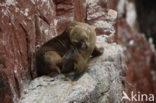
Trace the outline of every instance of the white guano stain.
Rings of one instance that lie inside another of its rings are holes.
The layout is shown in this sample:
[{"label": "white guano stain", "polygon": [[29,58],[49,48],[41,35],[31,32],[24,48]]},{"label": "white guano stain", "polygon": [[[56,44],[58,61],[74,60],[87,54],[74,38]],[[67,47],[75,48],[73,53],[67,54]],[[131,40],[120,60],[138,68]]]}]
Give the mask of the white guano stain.
[{"label": "white guano stain", "polygon": [[135,25],[137,16],[136,11],[135,4],[131,2],[130,1],[127,5],[127,7],[126,11],[127,9],[126,16],[127,14],[126,19],[127,23],[133,28],[135,29]]},{"label": "white guano stain", "polygon": [[25,10],[24,11],[20,10],[20,13],[24,15],[24,16],[28,16],[29,12],[29,8],[25,8]]},{"label": "white guano stain", "polygon": [[11,82],[10,81],[10,85],[11,91],[13,95],[13,103],[17,103],[18,100],[15,89]]},{"label": "white guano stain", "polygon": [[101,16],[104,16],[106,14],[102,11],[100,12],[96,12],[91,15],[90,15],[87,13],[88,16],[87,19],[88,20],[94,19]]},{"label": "white guano stain", "polygon": [[98,2],[98,0],[86,0],[87,4],[89,5],[94,4]]},{"label": "white guano stain", "polygon": [[8,6],[12,5],[15,6],[17,2],[14,0],[6,0],[6,5]]},{"label": "white guano stain", "polygon": [[19,8],[15,7],[15,12],[19,12]]},{"label": "white guano stain", "polygon": [[33,0],[31,0],[32,4],[35,4],[35,1]]},{"label": "white guano stain", "polygon": [[105,21],[100,20],[100,21],[95,22],[93,26],[96,28],[112,28],[112,25],[109,23]]},{"label": "white guano stain", "polygon": [[57,26],[58,20],[56,19],[54,19],[54,26]]},{"label": "white guano stain", "polygon": [[23,23],[26,27],[27,25],[27,24],[24,20]]},{"label": "white guano stain", "polygon": [[120,18],[124,13],[124,7],[127,1],[128,0],[119,0],[117,7],[118,15]]},{"label": "white guano stain", "polygon": [[26,7],[24,15],[27,16],[28,16],[29,9],[27,8]]},{"label": "white guano stain", "polygon": [[45,30],[44,31],[45,35],[48,35],[49,34],[49,30],[47,29]]},{"label": "white guano stain", "polygon": [[117,17],[117,12],[111,9],[108,11],[108,15],[109,15],[111,19],[116,19]]}]

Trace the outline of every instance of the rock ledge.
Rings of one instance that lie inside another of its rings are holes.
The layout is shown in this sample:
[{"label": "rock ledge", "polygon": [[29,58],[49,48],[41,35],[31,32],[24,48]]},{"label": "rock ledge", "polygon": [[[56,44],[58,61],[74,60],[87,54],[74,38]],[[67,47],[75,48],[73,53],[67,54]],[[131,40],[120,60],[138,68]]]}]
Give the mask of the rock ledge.
[{"label": "rock ledge", "polygon": [[99,36],[97,38],[97,45],[100,47],[104,47],[104,54],[101,56],[90,60],[89,66],[88,68],[82,76],[76,81],[72,81],[68,79],[62,74],[58,75],[54,77],[43,76],[35,79],[31,82],[27,89],[26,88],[23,92],[19,103],[111,103],[121,103],[121,98],[123,89],[122,86],[122,80],[123,76],[120,74],[123,74],[125,67],[125,62],[123,54],[123,48],[115,43],[109,44],[105,42],[103,42],[105,37]]}]

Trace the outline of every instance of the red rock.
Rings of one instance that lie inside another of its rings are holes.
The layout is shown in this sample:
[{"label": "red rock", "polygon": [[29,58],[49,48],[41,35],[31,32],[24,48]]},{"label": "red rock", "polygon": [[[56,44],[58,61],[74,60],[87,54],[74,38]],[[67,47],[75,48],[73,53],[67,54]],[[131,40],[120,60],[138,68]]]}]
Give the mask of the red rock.
[{"label": "red rock", "polygon": [[[138,30],[139,26],[138,28],[136,24],[137,23],[142,24],[140,28],[144,28],[143,32],[147,30],[143,27],[146,27],[148,23],[149,24],[147,19],[150,18],[150,21],[154,20],[154,15],[152,18],[148,9],[148,13],[150,15],[146,15],[147,11],[147,9],[145,10],[141,9],[144,8],[144,5],[148,5],[148,3],[144,4],[143,1],[131,0],[125,0],[124,5],[122,6],[120,1],[117,6],[121,8],[118,11],[120,18],[125,18],[119,20],[118,28],[118,32],[120,43],[121,41],[123,45],[126,46],[127,49],[125,54],[127,55],[127,67],[128,65],[127,79],[131,84],[132,82],[132,87],[134,84],[134,87],[130,88],[128,88],[129,92],[133,90],[136,91],[140,91],[143,93],[156,93],[156,79],[155,81],[156,76],[154,75],[156,70],[156,55],[151,43],[147,41],[144,35],[135,31],[132,29]],[[138,16],[136,20],[130,21],[127,22],[131,22],[135,23],[132,27],[129,26],[125,19],[127,19],[128,13],[129,12],[136,12]],[[131,7],[133,4],[137,6],[134,8]],[[133,43],[136,45],[130,46],[128,45]],[[146,18],[146,21],[141,18]],[[144,16],[140,16],[141,13]],[[148,31],[151,30],[153,29],[149,29]],[[123,10],[124,11],[119,11],[121,10]],[[147,33],[145,32],[146,33],[145,35],[147,35]],[[155,9],[150,9],[153,10]],[[151,74],[152,72],[152,76]]]},{"label": "red rock", "polygon": [[44,43],[52,38],[57,35],[56,26],[55,28],[54,20],[56,16],[55,5],[53,2],[54,1],[42,1],[38,0],[40,1],[36,1],[35,6],[37,14],[36,12],[35,17],[35,21],[36,37],[36,44],[37,48],[41,46]]},{"label": "red rock", "polygon": [[[153,62],[153,58],[154,60],[156,57],[150,46],[150,45],[147,41],[144,35],[133,31],[130,27],[125,20],[126,19],[119,19],[118,25],[119,43],[123,45],[126,49],[125,52],[127,65],[128,69],[127,74],[127,81],[132,85],[127,85],[128,92],[131,93],[131,91],[137,92],[136,93],[140,91],[142,93],[147,94],[154,93],[153,91],[154,87],[153,86],[151,73],[151,69],[154,69],[155,67],[150,65],[155,65],[156,63],[156,62]],[[141,102],[137,102],[135,103],[139,103]],[[146,101],[142,102],[145,103],[145,102]]]},{"label": "red rock", "polygon": [[117,10],[117,7],[120,1],[121,0],[108,0],[108,5],[107,3],[108,8],[115,10]]},{"label": "red rock", "polygon": [[86,15],[86,0],[65,0],[61,2],[59,1],[61,0],[57,0],[55,1],[56,5],[56,19],[55,21],[57,25],[57,30],[58,34],[61,34],[65,29],[68,23],[74,20],[77,21],[85,21]]},{"label": "red rock", "polygon": [[95,0],[91,0],[93,1],[88,1],[87,11],[87,15],[86,22],[94,27],[96,31],[97,35],[102,35],[106,36],[108,42],[118,41],[117,40],[116,24],[117,18],[117,12],[113,10],[104,8],[104,7],[99,4],[101,2],[99,2]]},{"label": "red rock", "polygon": [[150,1],[146,0],[134,0],[134,2],[136,6],[136,11],[138,15],[137,19],[139,27],[140,32],[143,32],[149,40],[149,38],[152,38],[153,39],[153,43],[154,43],[156,49],[156,24],[155,20],[156,16],[156,10],[155,6],[156,2],[155,0]]},{"label": "red rock", "polygon": [[75,12],[74,16],[74,20],[82,22],[85,22],[86,16],[86,9],[87,5],[86,0],[74,0],[74,14]]},{"label": "red rock", "polygon": [[45,1],[37,0],[38,1],[31,0],[23,1],[17,0],[15,1],[13,0],[9,2],[5,1],[1,1],[0,6],[0,50],[0,85],[0,103],[17,103],[19,96],[20,98],[20,93],[24,85],[26,85],[34,76],[35,78],[34,65],[34,54],[37,48],[47,41],[60,33],[65,29],[67,24],[71,21],[75,20],[80,21],[84,21],[86,17],[86,1],[84,0],[54,0],[54,2],[51,0],[43,0]]},{"label": "red rock", "polygon": [[[131,90],[136,91],[140,91],[144,93],[152,93],[153,88],[152,85],[152,77],[149,71],[154,68],[156,64],[155,60],[155,56],[144,36],[134,32],[128,25],[125,20],[119,20],[119,23],[117,24],[117,12],[113,10],[105,8],[117,9],[118,0],[110,0],[107,3],[106,0],[99,0],[99,2],[96,0],[46,0],[40,1],[28,0],[24,1],[16,0],[16,2],[12,0],[12,2],[1,1],[0,6],[0,69],[0,103],[17,103],[21,91],[24,85],[35,76],[34,71],[33,57],[36,50],[39,47],[44,43],[64,31],[68,23],[73,20],[86,22],[96,28],[97,35],[105,35],[107,42],[116,42],[119,34],[119,40],[122,45],[126,47],[127,51],[125,52],[127,59],[128,72],[127,73],[127,79],[133,86],[127,86],[129,93]],[[117,34],[116,30],[118,31],[118,35]]]},{"label": "red rock", "polygon": [[[48,1],[51,3],[45,2],[33,2],[29,0],[25,1],[19,1],[21,0],[14,1],[14,0],[10,2],[3,1],[5,2],[1,2],[0,9],[0,50],[1,48],[0,55],[0,76],[1,76],[0,80],[2,85],[1,84],[0,91],[0,103],[17,103],[19,96],[20,98],[20,93],[24,85],[28,83],[30,79],[34,76],[32,68],[30,68],[34,65],[32,64],[33,56],[36,50],[36,46],[40,45],[47,41],[55,35],[56,35],[54,26],[55,8],[54,4],[52,1]],[[50,31],[47,33],[46,29]]]},{"label": "red rock", "polygon": [[[2,71],[0,71],[0,79],[1,77],[0,82],[0,102],[3,103],[11,103],[12,102],[12,98],[13,94],[11,92],[11,88],[10,88],[7,86],[11,84],[8,83],[8,78],[4,72]],[[7,68],[2,68],[5,69]]]}]

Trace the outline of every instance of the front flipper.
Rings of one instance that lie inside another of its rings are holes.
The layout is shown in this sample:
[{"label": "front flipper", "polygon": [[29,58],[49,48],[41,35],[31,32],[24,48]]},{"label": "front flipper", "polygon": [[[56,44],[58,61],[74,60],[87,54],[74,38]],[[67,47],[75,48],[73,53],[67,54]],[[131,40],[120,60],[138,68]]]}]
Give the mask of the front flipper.
[{"label": "front flipper", "polygon": [[78,57],[77,55],[77,59],[78,61],[74,64],[75,70],[75,72],[74,79],[79,78],[84,72],[87,68],[88,66],[86,59],[85,61],[84,59],[80,54]]},{"label": "front flipper", "polygon": [[74,62],[75,58],[75,55],[74,57],[75,53],[79,53],[78,52],[77,48],[73,47],[67,51],[67,54],[66,52],[62,58],[62,60],[60,64],[61,70],[63,72],[70,72],[72,68],[73,70],[74,68],[74,64],[75,60]]},{"label": "front flipper", "polygon": [[75,76],[78,75],[80,75],[87,67],[87,60],[84,59],[80,53],[77,48],[72,48],[63,56],[62,61],[62,65],[61,63],[62,67],[62,70],[61,71],[65,73],[68,72],[74,71],[75,72]]}]

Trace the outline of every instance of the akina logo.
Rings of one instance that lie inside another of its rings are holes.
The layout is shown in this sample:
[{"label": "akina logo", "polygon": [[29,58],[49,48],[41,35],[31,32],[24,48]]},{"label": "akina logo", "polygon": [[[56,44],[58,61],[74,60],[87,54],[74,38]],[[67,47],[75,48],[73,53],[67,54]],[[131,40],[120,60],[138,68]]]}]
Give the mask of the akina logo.
[{"label": "akina logo", "polygon": [[152,94],[142,94],[139,92],[135,93],[132,91],[130,95],[130,98],[124,90],[123,92],[123,96],[121,100],[121,101],[125,100],[132,101],[149,101],[154,102],[155,100],[154,101],[155,97],[154,96],[156,95]]}]

